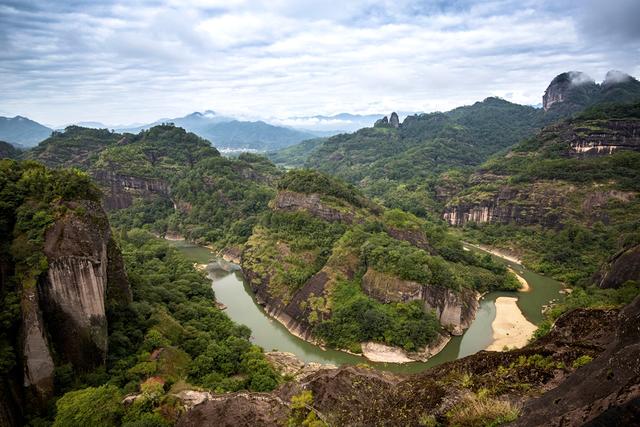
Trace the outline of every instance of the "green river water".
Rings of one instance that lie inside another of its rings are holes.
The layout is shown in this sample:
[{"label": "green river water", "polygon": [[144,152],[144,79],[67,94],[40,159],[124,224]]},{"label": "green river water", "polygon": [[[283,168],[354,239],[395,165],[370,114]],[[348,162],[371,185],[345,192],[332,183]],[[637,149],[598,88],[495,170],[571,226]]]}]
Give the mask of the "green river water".
[{"label": "green river water", "polygon": [[174,241],[173,244],[191,261],[201,264],[209,264],[208,271],[217,300],[227,306],[226,313],[236,322],[248,326],[252,331],[252,341],[267,351],[275,350],[291,352],[303,361],[337,365],[366,363],[376,368],[395,372],[410,373],[418,372],[435,365],[470,355],[486,348],[492,341],[493,332],[491,325],[495,317],[495,299],[500,296],[518,296],[517,303],[526,318],[534,324],[538,324],[543,320],[542,307],[552,301],[560,298],[561,283],[528,270],[517,264],[496,256],[528,281],[530,292],[493,292],[486,295],[480,300],[480,307],[474,321],[462,336],[453,337],[441,352],[426,362],[415,362],[403,364],[381,363],[373,363],[362,357],[335,350],[324,350],[293,335],[281,324],[266,314],[262,307],[257,304],[248,284],[244,282],[242,274],[237,267],[218,259],[209,249],[182,241]]}]

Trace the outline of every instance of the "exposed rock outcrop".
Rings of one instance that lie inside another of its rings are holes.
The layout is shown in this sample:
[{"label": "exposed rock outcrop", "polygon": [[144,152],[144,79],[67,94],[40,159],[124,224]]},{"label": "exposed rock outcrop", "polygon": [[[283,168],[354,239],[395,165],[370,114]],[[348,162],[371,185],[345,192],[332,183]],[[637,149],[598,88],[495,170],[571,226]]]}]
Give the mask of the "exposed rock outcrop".
[{"label": "exposed rock outcrop", "polygon": [[463,289],[460,293],[444,287],[429,285],[423,285],[416,282],[403,280],[389,274],[378,272],[370,267],[362,278],[363,289],[366,294],[384,303],[395,302],[403,302],[415,300],[419,300],[423,302],[425,310],[433,310],[442,326],[449,330],[454,335],[461,335],[463,330],[469,327],[475,316],[479,306],[478,300],[479,294],[471,289]]},{"label": "exposed rock outcrop", "polygon": [[520,418],[515,422],[516,426],[566,426],[637,425],[640,419],[640,297],[638,297],[621,312],[614,328],[609,330],[611,334],[611,341],[604,352],[587,365],[580,368],[557,387],[542,396],[527,403]]},{"label": "exposed rock outcrop", "polygon": [[338,221],[351,224],[354,220],[354,214],[347,210],[341,210],[323,203],[319,194],[309,194],[287,191],[279,191],[273,202],[273,209],[287,211],[304,211],[308,212],[312,215],[328,221]]},{"label": "exposed rock outcrop", "polygon": [[131,300],[131,296],[119,251],[112,240],[110,228],[106,216],[100,207],[93,202],[69,203],[69,208],[86,212],[82,214],[71,213],[58,220],[45,234],[45,254],[49,262],[49,266],[46,277],[42,279],[38,287],[42,304],[48,323],[56,326],[49,329],[59,355],[79,369],[91,369],[104,363],[106,357],[108,336],[105,304],[107,296],[108,283],[111,282],[114,297],[126,302]]},{"label": "exposed rock outcrop", "polygon": [[24,370],[24,386],[29,392],[29,398],[34,399],[37,407],[43,407],[54,394],[54,364],[46,327],[38,299],[38,291],[36,287],[32,286],[23,290],[21,303],[22,315],[22,334],[21,332],[23,366]]},{"label": "exposed rock outcrop", "polygon": [[563,73],[555,77],[545,91],[543,98],[543,107],[545,111],[548,111],[552,105],[566,101],[570,92],[574,87],[587,85],[591,86],[595,86],[595,81],[585,73],[577,71],[572,71]]},{"label": "exposed rock outcrop", "polygon": [[264,353],[266,358],[282,375],[290,377],[296,380],[300,380],[323,369],[336,369],[337,367],[333,365],[325,365],[314,362],[310,362],[306,363],[297,358],[293,353],[276,351]]},{"label": "exposed rock outcrop", "polygon": [[162,180],[150,178],[142,178],[115,173],[109,170],[100,169],[91,174],[96,181],[104,190],[103,204],[106,210],[110,210],[122,209],[130,207],[136,198],[143,198],[147,199],[155,197],[163,197],[168,199],[170,190],[168,184]]},{"label": "exposed rock outcrop", "polygon": [[251,426],[260,427],[286,425],[289,412],[289,405],[277,396],[266,393],[251,393],[242,392],[223,395],[215,395],[196,406],[177,421],[176,427],[196,427],[212,425],[223,427]]},{"label": "exposed rock outcrop", "polygon": [[76,370],[90,370],[105,363],[107,351],[107,327],[106,302],[126,304],[131,301],[131,294],[120,253],[112,238],[106,215],[97,202],[66,202],[67,213],[58,219],[45,233],[44,250],[49,266],[36,285],[25,285],[22,290],[22,363],[24,367],[24,385],[28,392],[42,404],[52,396],[54,383],[54,353],[56,363],[71,363]]},{"label": "exposed rock outcrop", "polygon": [[400,127],[400,123],[398,115],[396,112],[392,112],[389,119],[389,125],[394,128],[398,128]]},{"label": "exposed rock outcrop", "polygon": [[599,287],[604,288],[618,288],[627,281],[640,281],[640,244],[619,252],[611,259],[594,278]]},{"label": "exposed rock outcrop", "polygon": [[547,226],[557,225],[559,216],[557,209],[566,199],[567,194],[575,190],[572,186],[558,186],[557,184],[541,182],[528,187],[515,188],[508,185],[503,186],[493,193],[482,194],[478,197],[453,199],[445,208],[443,217],[450,225],[461,226],[469,222],[480,223],[493,223],[504,224],[513,223],[523,225],[541,224]]}]

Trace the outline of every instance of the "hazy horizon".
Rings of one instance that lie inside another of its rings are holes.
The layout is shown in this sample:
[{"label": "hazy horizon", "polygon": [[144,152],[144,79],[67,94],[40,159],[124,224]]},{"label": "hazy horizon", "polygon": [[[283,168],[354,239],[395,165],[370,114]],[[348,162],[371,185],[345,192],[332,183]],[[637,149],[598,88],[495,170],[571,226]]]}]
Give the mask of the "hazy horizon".
[{"label": "hazy horizon", "polygon": [[276,122],[290,117],[328,115],[344,112],[356,114],[387,114],[392,111],[443,111],[495,95],[519,104],[537,105],[549,81],[560,72],[579,69],[600,82],[608,70],[615,69],[639,76],[640,28],[634,20],[640,15],[640,2],[629,0],[601,1],[429,1],[421,2],[360,0],[342,3],[283,0],[275,2],[233,0],[223,1],[101,1],[52,4],[46,1],[0,1],[0,116],[21,115],[52,126],[85,121],[98,121],[109,125],[151,122],[163,117],[176,117],[210,109],[227,116]]}]

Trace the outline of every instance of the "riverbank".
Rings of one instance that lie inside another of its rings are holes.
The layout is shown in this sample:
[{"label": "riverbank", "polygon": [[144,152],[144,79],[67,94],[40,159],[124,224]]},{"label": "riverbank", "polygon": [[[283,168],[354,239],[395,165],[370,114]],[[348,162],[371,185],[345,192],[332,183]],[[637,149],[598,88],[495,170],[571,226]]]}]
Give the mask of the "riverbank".
[{"label": "riverbank", "polygon": [[466,242],[463,244],[483,251],[499,257],[511,262],[522,265],[522,260],[517,256],[513,253],[506,250],[499,249],[480,244],[474,244]]},{"label": "riverbank", "polygon": [[512,268],[509,268],[509,271],[516,276],[517,279],[521,285],[520,289],[517,290],[520,292],[528,292],[531,290],[528,282]]},{"label": "riverbank", "polygon": [[488,346],[485,350],[494,351],[502,351],[506,348],[520,348],[526,345],[533,334],[537,327],[526,319],[517,305],[518,297],[498,297],[495,302],[496,314],[495,318],[492,324],[493,334],[493,343]]}]

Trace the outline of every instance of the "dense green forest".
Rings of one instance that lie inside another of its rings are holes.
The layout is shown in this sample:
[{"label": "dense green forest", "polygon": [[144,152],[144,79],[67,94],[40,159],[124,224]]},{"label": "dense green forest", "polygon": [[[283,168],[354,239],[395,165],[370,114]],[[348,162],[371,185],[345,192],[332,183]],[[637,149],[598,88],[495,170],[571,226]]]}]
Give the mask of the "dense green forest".
[{"label": "dense green forest", "polygon": [[[108,194],[116,198],[131,191],[118,184],[122,177],[136,179],[141,187],[161,188],[156,191],[141,190],[134,194],[133,204],[123,209],[111,209],[110,216],[114,225],[128,229],[142,227],[158,234],[169,232],[181,234],[192,240],[221,247],[246,242],[259,213],[265,210],[268,201],[274,194],[273,186],[280,173],[273,164],[261,156],[243,152],[236,160],[223,157],[208,141],[171,124],[163,124],[136,134],[119,134],[103,129],[93,129],[71,126],[63,132],[56,132],[37,147],[26,153],[26,157],[38,160],[52,167],[80,167],[95,177],[99,186]],[[105,178],[106,172],[114,175]]]}]

